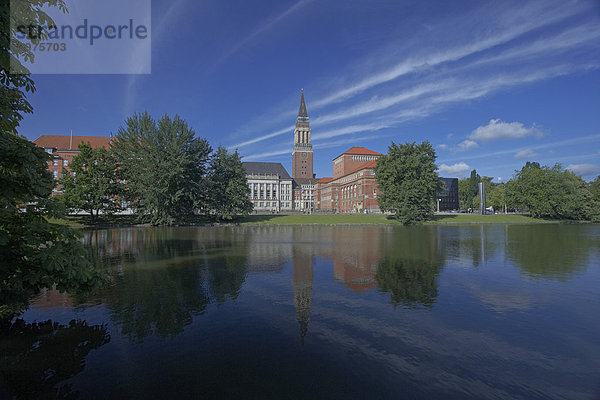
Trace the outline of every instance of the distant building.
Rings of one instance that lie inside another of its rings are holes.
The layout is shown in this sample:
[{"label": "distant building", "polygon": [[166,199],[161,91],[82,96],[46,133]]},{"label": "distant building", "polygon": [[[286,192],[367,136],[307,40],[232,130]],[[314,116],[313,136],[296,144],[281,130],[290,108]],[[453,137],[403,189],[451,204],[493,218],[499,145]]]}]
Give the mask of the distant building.
[{"label": "distant building", "polygon": [[323,178],[317,181],[316,190],[316,210],[347,213],[351,212],[358,213],[380,212],[376,197],[381,193],[377,186],[374,169],[377,160],[382,154],[362,147],[353,147],[333,160],[333,178]]},{"label": "distant building", "polygon": [[256,211],[268,212],[293,211],[293,181],[281,163],[269,162],[243,162],[243,165],[246,170],[246,177],[248,186],[250,190],[250,199]]},{"label": "distant building", "polygon": [[444,187],[439,195],[439,211],[455,210],[459,210],[458,180],[458,178],[439,178],[444,183]]},{"label": "distant building", "polygon": [[[42,135],[33,142],[39,147],[44,148],[46,152],[52,156],[52,160],[48,162],[48,168],[56,180],[61,179],[63,167],[68,170],[73,158],[79,153],[78,146],[83,143],[90,143],[93,149],[102,147],[109,148],[111,139],[110,137],[94,136],[53,135]],[[56,193],[59,192],[59,183],[53,191]]]}]

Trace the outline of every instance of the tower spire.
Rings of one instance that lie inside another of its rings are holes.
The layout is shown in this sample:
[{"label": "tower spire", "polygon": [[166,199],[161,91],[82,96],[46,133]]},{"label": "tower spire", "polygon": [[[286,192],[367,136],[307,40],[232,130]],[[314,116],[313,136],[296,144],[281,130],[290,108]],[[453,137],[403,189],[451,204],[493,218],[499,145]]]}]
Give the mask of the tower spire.
[{"label": "tower spire", "polygon": [[298,114],[298,118],[308,118],[308,115],[306,106],[304,98],[303,90],[302,88],[301,96],[301,100]]}]

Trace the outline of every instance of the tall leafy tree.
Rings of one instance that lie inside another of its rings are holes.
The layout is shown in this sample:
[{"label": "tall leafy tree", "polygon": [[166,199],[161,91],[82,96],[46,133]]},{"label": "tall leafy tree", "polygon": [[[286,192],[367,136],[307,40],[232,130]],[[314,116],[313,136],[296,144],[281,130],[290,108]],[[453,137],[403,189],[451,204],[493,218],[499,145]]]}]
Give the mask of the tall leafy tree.
[{"label": "tall leafy tree", "polygon": [[528,209],[533,217],[556,219],[587,220],[591,218],[592,211],[591,206],[591,195],[587,184],[582,178],[567,170],[563,170],[561,164],[556,164],[552,167],[544,166],[534,162],[528,162],[521,170],[517,172],[513,179],[507,183],[507,195],[511,203],[520,208]]},{"label": "tall leafy tree", "polygon": [[461,209],[464,209],[470,207],[470,203],[468,202],[469,194],[469,178],[459,179],[458,189],[459,195],[459,205]]},{"label": "tall leafy tree", "polygon": [[[48,154],[25,139],[3,130],[0,134],[0,185],[3,189],[0,193],[0,317],[7,316],[18,312],[27,306],[28,298],[41,290],[55,285],[61,291],[74,291],[92,289],[104,281],[105,275],[88,261],[84,247],[79,241],[76,232],[65,226],[49,223],[46,218],[49,214],[48,209],[49,198],[55,183],[47,168]],[[20,212],[20,208],[29,204],[27,212]]]},{"label": "tall leafy tree", "polygon": [[439,179],[435,162],[436,156],[435,151],[430,142],[426,141],[420,144],[410,143],[398,145],[392,142],[388,149],[388,154],[379,158],[375,167],[376,180],[383,193],[377,198],[381,210],[393,212],[398,220],[404,224],[410,224],[430,218],[433,214],[433,204],[436,193],[442,191],[442,183]]},{"label": "tall leafy tree", "polygon": [[120,128],[117,137],[113,142],[111,148],[118,162],[120,179],[124,182],[122,193],[124,199],[129,201],[129,205],[137,211],[141,218],[156,225],[181,223],[191,216],[197,209],[206,210],[208,205],[208,195],[207,164],[211,149],[206,139],[196,138],[193,130],[178,115],[173,118],[166,115],[156,122],[148,113],[134,115],[126,120],[125,125]]},{"label": "tall leafy tree", "polygon": [[592,200],[591,209],[592,207],[591,216],[592,221],[596,222],[600,222],[600,174],[594,181],[590,183],[590,188],[589,186],[590,193]]},{"label": "tall leafy tree", "polygon": [[[0,289],[0,318],[8,317],[26,308],[30,297],[43,288],[55,286],[61,291],[74,291],[92,288],[104,282],[105,275],[87,260],[85,250],[74,231],[64,226],[50,223],[46,218],[49,214],[50,196],[55,183],[47,168],[48,154],[18,134],[16,130],[25,113],[31,113],[33,109],[27,100],[26,94],[35,91],[35,84],[20,63],[21,58],[33,61],[33,54],[27,47],[41,38],[26,38],[21,41],[16,38],[15,24],[11,25],[11,18],[20,18],[17,22],[42,26],[52,25],[52,21],[42,10],[42,5],[57,6],[64,10],[64,2],[60,0],[52,1],[19,1],[10,3],[4,0],[0,4],[0,188]],[[20,208],[29,204],[28,212],[20,212]]]},{"label": "tall leafy tree", "polygon": [[481,178],[475,169],[471,171],[470,177],[468,181],[468,188],[466,202],[467,207],[478,208],[478,198],[479,190],[478,185],[481,180]]},{"label": "tall leafy tree", "polygon": [[116,162],[112,154],[103,147],[95,149],[88,143],[83,143],[79,145],[79,153],[72,161],[70,165],[71,172],[63,170],[63,181],[65,201],[68,207],[86,211],[90,213],[92,221],[96,221],[100,212],[104,214],[112,214],[118,207],[117,199],[118,189],[116,170]]},{"label": "tall leafy tree", "polygon": [[219,219],[231,219],[237,214],[247,215],[252,209],[252,204],[248,197],[249,193],[246,178],[246,172],[239,155],[236,151],[230,155],[225,147],[219,147],[210,159],[210,170],[209,174],[210,186],[211,209]]},{"label": "tall leafy tree", "polygon": [[[32,44],[36,44],[47,38],[48,32],[47,28],[54,25],[53,20],[43,11],[43,7],[57,7],[64,12],[68,12],[64,0],[22,0],[18,1],[0,0],[0,131],[15,132],[25,114],[30,114],[34,111],[27,99],[27,93],[34,93],[36,89],[28,70],[22,65],[21,61],[34,62],[35,53],[30,49]],[[32,25],[42,27],[34,36],[27,36],[22,40],[18,40],[16,28],[20,25],[27,26]]]}]

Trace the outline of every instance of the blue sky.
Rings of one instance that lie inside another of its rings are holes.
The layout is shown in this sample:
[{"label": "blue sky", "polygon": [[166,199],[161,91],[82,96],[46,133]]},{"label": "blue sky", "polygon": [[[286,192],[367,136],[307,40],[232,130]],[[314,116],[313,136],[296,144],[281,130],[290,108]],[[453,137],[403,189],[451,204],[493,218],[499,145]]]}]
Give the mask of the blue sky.
[{"label": "blue sky", "polygon": [[220,145],[239,150],[247,161],[281,161],[290,172],[294,124],[303,87],[311,123],[316,176],[332,176],[332,159],[354,145],[385,153],[389,144],[429,140],[436,147],[441,176],[464,177],[472,170],[505,181],[528,160],[550,165],[558,162],[591,180],[600,173],[600,4],[597,0],[487,1],[281,1],[172,0],[152,2],[152,73],[147,75],[34,75],[38,91],[29,98],[36,112],[26,117],[18,131],[32,140],[44,134],[110,135],[116,133],[126,118],[136,112],[148,111],[155,117],[178,114],[189,122],[198,136],[206,137],[215,148]]}]

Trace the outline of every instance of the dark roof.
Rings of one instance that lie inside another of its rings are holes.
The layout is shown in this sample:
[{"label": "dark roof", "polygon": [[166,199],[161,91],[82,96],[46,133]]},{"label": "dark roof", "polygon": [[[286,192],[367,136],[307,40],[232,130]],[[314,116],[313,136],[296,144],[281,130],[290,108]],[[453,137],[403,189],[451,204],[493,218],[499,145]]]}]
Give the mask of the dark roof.
[{"label": "dark roof", "polygon": [[243,162],[243,165],[246,170],[246,174],[265,175],[278,175],[282,179],[290,179],[289,175],[281,163],[269,162]]},{"label": "dark roof", "polygon": [[309,184],[315,184],[318,180],[319,179],[311,178],[294,178],[294,183],[297,187],[298,186]]},{"label": "dark roof", "polygon": [[305,118],[307,118],[308,117],[307,110],[304,98],[303,92],[302,90],[300,106],[299,108],[298,117]]},{"label": "dark roof", "polygon": [[110,137],[100,136],[94,136],[48,135],[42,135],[33,142],[38,146],[45,148],[54,148],[59,151],[64,150],[78,150],[79,144],[89,142],[93,148],[105,147],[108,148],[110,144]]}]

